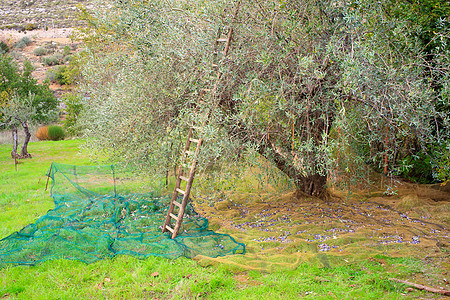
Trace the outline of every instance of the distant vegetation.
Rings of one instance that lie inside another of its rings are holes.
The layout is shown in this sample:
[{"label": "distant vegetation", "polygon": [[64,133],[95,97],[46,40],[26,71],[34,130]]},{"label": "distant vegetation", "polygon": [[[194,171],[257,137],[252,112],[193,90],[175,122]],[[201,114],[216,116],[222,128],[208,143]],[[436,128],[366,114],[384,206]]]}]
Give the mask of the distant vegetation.
[{"label": "distant vegetation", "polygon": [[54,1],[40,0],[28,1],[2,0],[0,3],[0,29],[12,29],[20,31],[31,31],[35,29],[43,29],[50,30],[54,28],[65,28],[84,24],[76,18],[77,5],[88,5],[93,1],[89,0],[66,0]]}]

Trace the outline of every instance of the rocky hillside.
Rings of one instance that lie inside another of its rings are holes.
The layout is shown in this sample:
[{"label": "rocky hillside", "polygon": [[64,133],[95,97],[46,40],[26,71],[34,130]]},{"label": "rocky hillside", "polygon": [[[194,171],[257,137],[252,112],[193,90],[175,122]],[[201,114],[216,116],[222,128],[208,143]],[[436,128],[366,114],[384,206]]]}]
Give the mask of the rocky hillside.
[{"label": "rocky hillside", "polygon": [[90,0],[0,0],[0,29],[30,30],[37,29],[43,29],[66,28],[80,25],[80,22],[76,18],[77,5],[83,5],[89,8],[93,8]]}]

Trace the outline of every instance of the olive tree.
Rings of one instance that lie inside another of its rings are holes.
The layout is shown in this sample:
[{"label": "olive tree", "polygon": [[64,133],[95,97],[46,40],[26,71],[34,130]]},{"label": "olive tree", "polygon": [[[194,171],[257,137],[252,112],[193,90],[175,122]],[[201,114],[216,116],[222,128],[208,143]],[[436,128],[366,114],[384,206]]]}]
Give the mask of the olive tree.
[{"label": "olive tree", "polygon": [[[28,146],[31,136],[28,125],[54,121],[58,118],[57,104],[57,100],[47,85],[38,83],[31,75],[33,69],[31,64],[27,60],[23,66],[23,70],[19,70],[10,57],[4,55],[0,55],[0,127],[11,128],[13,141],[13,149],[10,155],[14,158],[29,158],[32,156],[28,152]],[[23,128],[25,134],[25,138],[19,155],[17,151],[18,145],[18,136],[17,131],[19,126]]]},{"label": "olive tree", "polygon": [[[387,160],[392,161],[398,149],[409,146],[403,141],[412,139],[420,144],[429,143],[432,138],[431,120],[436,116],[433,100],[436,96],[429,84],[421,63],[420,45],[409,45],[405,22],[389,20],[382,6],[370,0],[364,4],[327,1],[292,0],[288,1],[151,1],[123,1],[111,1],[111,7],[89,17],[89,27],[82,32],[88,48],[83,71],[85,99],[82,121],[92,150],[102,151],[144,168],[162,171],[176,158],[181,144],[180,136],[192,122],[202,123],[202,117],[208,114],[209,120],[202,130],[206,141],[202,157],[204,166],[222,162],[232,162],[256,152],[288,176],[297,189],[310,195],[322,195],[327,182],[327,174],[339,165],[339,155],[360,157],[364,160],[376,162],[385,167]],[[214,45],[220,31],[227,33],[231,27],[233,31],[232,48],[228,56],[221,58]]]}]

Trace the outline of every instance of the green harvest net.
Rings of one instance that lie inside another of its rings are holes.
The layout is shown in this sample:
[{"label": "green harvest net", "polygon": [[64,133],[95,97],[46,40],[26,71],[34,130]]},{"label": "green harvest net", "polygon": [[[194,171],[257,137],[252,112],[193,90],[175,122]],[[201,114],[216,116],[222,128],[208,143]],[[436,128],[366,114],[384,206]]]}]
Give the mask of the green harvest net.
[{"label": "green harvest net", "polygon": [[229,235],[219,234],[207,229],[208,220],[198,215],[190,205],[186,208],[186,213],[178,237],[172,240],[168,233],[162,233],[161,229],[170,203],[170,197],[157,197],[151,194],[134,194],[129,191],[134,182],[126,178],[121,178],[113,165],[92,167],[88,166],[78,166],[53,163],[48,175],[52,180],[51,194],[54,200],[55,208],[31,224],[5,238],[0,241],[0,268],[10,265],[33,265],[48,260],[61,258],[79,260],[88,263],[122,254],[132,255],[141,258],[152,256],[159,256],[173,259],[182,256],[190,258],[199,255],[214,257],[245,253],[245,245],[237,242]]}]

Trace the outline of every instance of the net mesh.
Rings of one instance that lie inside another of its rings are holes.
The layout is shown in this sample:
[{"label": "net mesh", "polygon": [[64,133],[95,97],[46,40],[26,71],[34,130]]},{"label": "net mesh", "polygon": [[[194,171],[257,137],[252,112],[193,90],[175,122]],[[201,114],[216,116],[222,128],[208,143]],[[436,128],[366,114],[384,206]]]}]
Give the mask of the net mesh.
[{"label": "net mesh", "polygon": [[173,259],[183,256],[190,258],[199,255],[209,257],[214,257],[245,253],[245,245],[237,242],[229,235],[216,233],[208,229],[208,220],[198,215],[189,204],[178,237],[172,240],[168,233],[162,233],[161,228],[166,216],[170,201],[169,197],[159,197],[154,194],[134,194],[129,191],[135,183],[119,176],[113,165],[92,167],[68,165],[53,163],[48,175],[52,180],[51,194],[56,207],[35,222],[14,233],[0,241],[0,268],[10,265],[33,265],[46,260],[63,258],[77,260],[89,263],[123,254],[144,258],[150,256],[159,256]]}]

